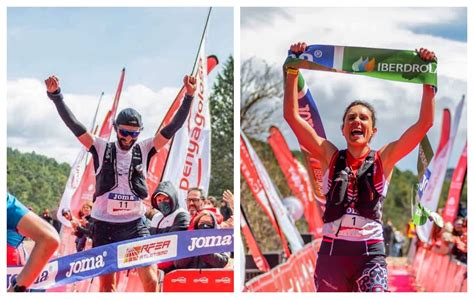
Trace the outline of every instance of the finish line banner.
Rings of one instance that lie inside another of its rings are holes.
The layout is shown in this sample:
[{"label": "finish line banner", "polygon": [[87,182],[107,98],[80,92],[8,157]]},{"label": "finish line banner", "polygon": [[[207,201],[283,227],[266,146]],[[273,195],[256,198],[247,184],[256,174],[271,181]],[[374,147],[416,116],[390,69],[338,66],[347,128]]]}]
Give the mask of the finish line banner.
[{"label": "finish line banner", "polygon": [[289,50],[289,55],[284,64],[284,67],[298,68],[325,71],[348,73],[362,75],[381,79],[422,84],[428,84],[437,87],[437,62],[427,62],[421,59],[415,51],[407,50],[400,50],[369,48],[323,45],[309,45],[306,51],[297,56]]},{"label": "finish line banner", "polygon": [[[49,262],[31,287],[31,289],[45,289],[75,282],[105,274],[154,264],[161,262],[172,261],[195,256],[225,252],[233,252],[233,229],[203,229],[201,230],[183,231],[163,234],[129,240],[106,245],[55,259]],[[12,279],[20,273],[23,267],[7,267],[7,290],[10,286]]]}]

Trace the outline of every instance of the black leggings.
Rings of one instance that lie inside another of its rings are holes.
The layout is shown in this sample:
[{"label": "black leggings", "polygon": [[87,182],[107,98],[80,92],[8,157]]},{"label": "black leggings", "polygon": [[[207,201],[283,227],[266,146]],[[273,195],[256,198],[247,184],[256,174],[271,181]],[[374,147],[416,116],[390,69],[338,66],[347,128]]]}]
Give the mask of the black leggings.
[{"label": "black leggings", "polygon": [[388,274],[385,260],[385,256],[381,255],[371,256],[333,256],[318,254],[316,269],[314,277],[316,288],[318,292],[388,292]]}]

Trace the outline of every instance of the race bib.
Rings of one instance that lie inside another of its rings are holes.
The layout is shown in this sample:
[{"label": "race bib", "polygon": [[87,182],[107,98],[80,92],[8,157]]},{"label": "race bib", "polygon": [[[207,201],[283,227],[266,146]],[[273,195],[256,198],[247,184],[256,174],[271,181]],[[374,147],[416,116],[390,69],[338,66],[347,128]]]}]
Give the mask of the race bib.
[{"label": "race bib", "polygon": [[139,197],[133,195],[129,195],[114,193],[109,193],[107,203],[107,212],[111,215],[139,214],[141,209],[141,202]]}]

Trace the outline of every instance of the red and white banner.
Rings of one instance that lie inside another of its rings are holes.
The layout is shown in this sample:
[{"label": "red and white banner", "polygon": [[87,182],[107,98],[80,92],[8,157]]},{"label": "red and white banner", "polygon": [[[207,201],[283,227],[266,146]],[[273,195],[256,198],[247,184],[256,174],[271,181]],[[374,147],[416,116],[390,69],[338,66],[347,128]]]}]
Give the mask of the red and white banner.
[{"label": "red and white banner", "polygon": [[190,113],[183,127],[177,131],[173,139],[163,175],[163,181],[171,181],[177,189],[180,206],[186,207],[185,201],[188,189],[194,187],[200,187],[207,191],[209,186],[211,162],[210,152],[211,140],[211,130],[208,93],[207,86],[207,60],[204,49],[204,43],[202,43],[199,53],[196,71],[197,88],[191,108]]},{"label": "red and white banner", "polygon": [[453,224],[456,218],[459,206],[459,202],[461,195],[466,176],[467,164],[467,142],[466,142],[462,153],[458,161],[457,165],[453,174],[451,182],[447,200],[443,212],[443,218],[444,222],[449,222]]},{"label": "red and white banner", "polygon": [[255,198],[269,218],[276,231],[278,232],[282,241],[287,256],[291,255],[284,240],[287,239],[293,253],[301,249],[303,245],[303,241],[298,230],[292,221],[287,210],[283,205],[277,191],[266,170],[250,143],[241,130],[241,142],[240,146],[241,158],[241,172],[246,180]]},{"label": "red and white banner", "polygon": [[245,284],[244,291],[247,292],[315,292],[316,290],[313,277],[317,258],[317,254],[322,239],[318,239],[306,245],[303,249],[291,256],[288,260],[274,268],[270,271],[260,275],[252,279]]},{"label": "red and white banner", "polygon": [[[255,238],[251,228],[248,223],[244,212],[241,207],[241,224],[240,224],[242,232],[248,246],[250,252],[257,267],[261,271],[266,272],[270,270],[270,267],[259,246]],[[241,265],[242,268],[246,265]]]},{"label": "red and white banner", "polygon": [[[165,146],[160,149],[152,158],[150,162],[148,170],[147,183],[148,188],[149,192],[149,197],[146,199],[145,204],[149,205],[149,199],[153,191],[155,190],[162,178],[163,172],[167,161],[171,146],[171,142],[168,142]],[[157,131],[157,132],[170,123],[174,115],[179,108],[181,104],[184,97],[185,92],[185,88],[183,86],[179,92],[165,116]],[[207,75],[218,65],[218,60],[216,56],[211,55],[207,57]]]},{"label": "red and white banner", "polygon": [[292,154],[288,145],[283,136],[277,127],[272,126],[270,129],[270,134],[268,138],[268,142],[272,149],[282,171],[292,192],[300,201],[303,205],[304,209],[304,215],[309,227],[309,231],[316,236],[321,236],[323,223],[319,208],[315,200],[314,194],[312,189],[308,172]]},{"label": "red and white banner", "polygon": [[[423,207],[427,208],[432,211],[436,211],[438,204],[450,156],[457,132],[464,105],[464,96],[458,105],[457,104],[453,125],[451,128],[448,142],[445,141],[445,133],[443,133],[440,142],[440,145],[431,164],[431,175],[427,183],[426,188],[420,201]],[[416,227],[418,237],[425,243],[429,241],[433,223],[430,221],[421,226]],[[443,132],[445,131],[445,120],[448,114],[450,113],[445,110],[443,120]]]},{"label": "red and white banner", "polygon": [[170,272],[165,275],[163,283],[163,292],[234,292],[234,274],[233,270],[223,269],[184,269],[182,270],[175,270]]}]

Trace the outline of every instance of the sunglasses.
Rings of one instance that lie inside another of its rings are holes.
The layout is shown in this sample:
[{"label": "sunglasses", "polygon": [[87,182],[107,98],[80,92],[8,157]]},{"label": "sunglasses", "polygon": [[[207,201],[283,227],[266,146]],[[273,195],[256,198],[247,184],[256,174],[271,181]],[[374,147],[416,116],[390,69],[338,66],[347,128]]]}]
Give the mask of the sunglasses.
[{"label": "sunglasses", "polygon": [[131,136],[133,138],[135,138],[139,136],[140,132],[141,131],[130,131],[123,129],[119,129],[119,133],[124,137]]}]

